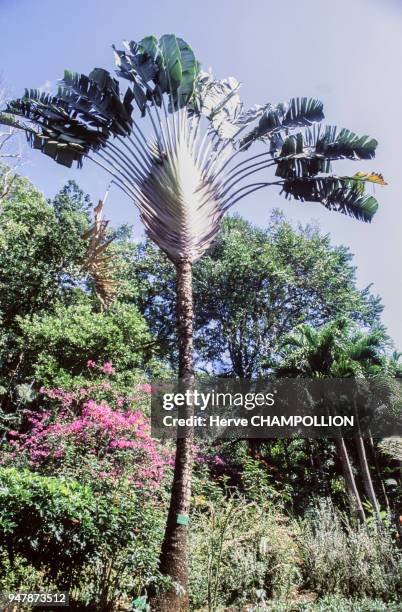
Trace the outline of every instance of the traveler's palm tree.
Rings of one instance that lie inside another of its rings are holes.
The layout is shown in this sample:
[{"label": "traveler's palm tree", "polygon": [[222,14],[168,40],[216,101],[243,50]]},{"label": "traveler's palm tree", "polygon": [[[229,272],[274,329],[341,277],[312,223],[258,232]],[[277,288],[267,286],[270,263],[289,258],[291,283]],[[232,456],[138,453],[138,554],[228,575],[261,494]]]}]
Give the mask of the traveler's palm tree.
[{"label": "traveler's palm tree", "polygon": [[[349,130],[320,125],[324,117],[322,103],[317,99],[294,98],[285,103],[268,103],[245,110],[239,96],[239,83],[233,78],[218,81],[209,73],[202,72],[190,46],[176,35],[164,35],[159,40],[151,35],[138,42],[125,43],[123,51],[115,49],[118,78],[129,82],[123,96],[119,81],[104,69],[96,68],[88,76],[66,71],[55,95],[28,89],[22,98],[9,103],[0,117],[0,122],[25,130],[30,145],[69,168],[75,161],[80,167],[86,158],[110,175],[112,182],[131,198],[137,208],[148,235],[167,255],[177,268],[177,315],[179,354],[179,376],[187,386],[193,378],[192,335],[192,264],[208,249],[218,232],[222,217],[229,208],[252,193],[274,185],[287,197],[299,201],[319,202],[327,208],[369,223],[377,209],[377,200],[364,192],[368,183],[384,184],[381,174],[358,172],[349,177],[332,172],[332,163],[339,159],[368,160],[374,157],[377,142],[367,136],[358,136]],[[160,565],[162,573],[169,575],[178,586],[167,593],[163,604],[167,609],[184,610],[187,605],[187,519],[190,504],[192,445],[190,437],[178,440],[171,502]]]}]

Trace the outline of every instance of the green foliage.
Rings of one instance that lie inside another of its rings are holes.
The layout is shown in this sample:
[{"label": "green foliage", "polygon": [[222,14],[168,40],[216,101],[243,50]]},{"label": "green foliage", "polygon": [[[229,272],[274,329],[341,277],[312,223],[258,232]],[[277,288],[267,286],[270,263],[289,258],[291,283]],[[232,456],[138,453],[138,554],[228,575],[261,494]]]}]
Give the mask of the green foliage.
[{"label": "green foliage", "polygon": [[147,101],[151,101],[161,106],[161,96],[165,93],[170,94],[172,103],[170,107],[171,112],[186,105],[193,95],[196,81],[199,71],[199,65],[189,44],[173,34],[165,34],[159,40],[154,36],[148,36],[137,42],[133,41],[125,43],[125,50],[117,50],[114,46],[118,76],[128,80],[133,83],[133,91],[136,102],[144,116]]},{"label": "green foliage", "polygon": [[80,237],[89,224],[88,211],[88,202],[75,184],[71,182],[57,195],[52,206],[25,178],[16,177],[9,195],[2,201],[0,211],[0,309],[2,325],[8,327],[15,325],[15,317],[41,310],[48,310],[79,278],[79,267],[85,252],[85,241]]},{"label": "green foliage", "polygon": [[69,587],[78,579],[83,565],[94,552],[96,539],[94,517],[96,513],[97,501],[89,488],[73,481],[39,476],[24,470],[20,471],[12,468],[2,468],[0,472],[0,546],[9,553],[11,563],[16,554],[24,557],[37,569],[47,566],[46,571],[49,578],[56,580],[61,587]]},{"label": "green foliage", "polygon": [[350,178],[328,177],[309,177],[285,180],[282,186],[283,191],[288,195],[299,201],[322,202],[326,208],[333,211],[337,211],[363,221],[370,222],[378,209],[378,201],[372,196],[366,195],[362,195],[360,188],[350,188]]},{"label": "green foliage", "polygon": [[88,300],[81,303],[69,305],[57,304],[52,313],[36,314],[19,319],[21,334],[21,349],[24,353],[24,357],[30,365],[29,372],[38,383],[47,386],[77,386],[90,377],[86,361],[91,360],[96,362],[110,361],[116,366],[121,384],[128,385],[137,377],[143,377],[145,372],[156,371],[158,366],[153,357],[154,343],[143,317],[134,305],[116,303],[109,309],[102,312],[94,310]]},{"label": "green foliage", "polygon": [[[195,343],[199,365],[219,374],[223,372],[241,377],[248,377],[267,372],[279,347],[280,339],[300,323],[307,322],[316,327],[344,314],[368,326],[376,323],[382,308],[378,299],[371,294],[368,288],[360,292],[356,285],[356,275],[349,250],[344,247],[332,247],[329,235],[322,235],[318,229],[310,226],[295,229],[277,212],[267,229],[262,230],[237,217],[228,217],[224,222],[216,243],[194,267]],[[122,254],[126,267],[126,298],[136,302],[158,338],[164,353],[175,357],[175,291],[173,266],[149,242]]]},{"label": "green foliage", "polygon": [[8,578],[1,583],[18,589],[23,581],[28,585],[40,579],[33,572],[32,567],[42,574],[42,588],[51,583],[59,589],[70,589],[72,598],[84,604],[92,603],[91,609],[102,610],[111,610],[117,600],[137,597],[148,582],[155,578],[158,549],[163,527],[163,517],[157,504],[149,502],[145,491],[137,491],[123,481],[113,488],[98,485],[93,488],[70,479],[41,476],[28,471],[0,467],[0,553]]},{"label": "green foliage", "polygon": [[89,200],[74,182],[69,182],[56,196],[52,202],[48,202],[26,179],[16,176],[9,192],[0,205],[0,375],[1,398],[0,421],[9,416],[20,403],[18,385],[32,384],[32,379],[27,377],[26,365],[21,347],[21,332],[19,321],[25,317],[35,314],[50,312],[59,301],[71,303],[77,294],[82,293],[82,265],[87,247],[81,235],[89,226]]},{"label": "green foliage", "polygon": [[[110,362],[119,369],[114,382],[124,392],[147,373],[159,373],[161,368],[154,358],[154,343],[144,319],[134,305],[117,301],[112,309],[101,313],[92,285],[88,282],[85,263],[88,246],[84,236],[90,226],[89,209],[91,203],[75,183],[70,182],[49,202],[25,179],[17,176],[8,195],[1,201],[0,212],[0,422],[9,428],[18,424],[20,409],[33,401],[40,386],[78,386],[88,379],[87,360]],[[117,233],[120,242],[115,250],[118,261],[122,243],[128,245],[127,231],[122,227]],[[119,272],[123,265],[118,262]]]},{"label": "green foliage", "polygon": [[163,36],[158,40],[150,35],[138,43],[127,43],[126,51],[115,51],[118,68],[118,75],[131,81],[134,88],[128,88],[121,98],[119,82],[106,70],[97,67],[87,75],[66,70],[55,95],[35,89],[26,89],[23,97],[12,101],[7,104],[5,113],[0,113],[0,123],[24,130],[30,145],[64,166],[71,167],[75,161],[80,168],[84,157],[105,147],[110,137],[130,135],[132,130],[133,99],[143,113],[148,99],[160,106],[163,93],[170,94],[174,108],[185,105],[192,96],[199,67],[191,48],[184,40],[172,34]]},{"label": "green foliage", "polygon": [[194,609],[207,605],[209,610],[215,610],[221,606],[240,605],[247,603],[257,603],[265,597],[269,598],[286,599],[299,581],[298,554],[294,540],[295,532],[287,519],[264,506],[247,502],[239,498],[230,498],[225,501],[209,503],[193,514],[190,533],[190,593]]},{"label": "green foliage", "polygon": [[[400,603],[384,603],[383,601],[364,598],[346,598],[339,596],[326,596],[310,603],[303,603],[301,598],[292,603],[286,604],[276,603],[270,604],[268,608],[270,612],[400,612]],[[254,612],[259,612],[258,607]]]},{"label": "green foliage", "polygon": [[346,518],[339,515],[330,504],[323,499],[310,516],[301,524],[302,532],[300,541],[304,578],[308,586],[321,594],[340,594],[347,597],[377,597],[386,601],[399,598],[402,593],[402,559],[401,552],[397,547],[391,532],[384,528],[374,526],[370,529],[365,526],[352,527]]},{"label": "green foliage", "polygon": [[330,322],[317,329],[307,325],[300,325],[295,328],[292,333],[283,338],[281,349],[278,355],[278,365],[276,372],[278,376],[305,376],[316,377],[329,376],[341,378],[362,375],[373,375],[381,373],[387,374],[387,360],[385,350],[390,340],[381,326],[367,333],[360,329],[350,320],[343,317]]},{"label": "green foliage", "polygon": [[[56,95],[52,95],[36,89],[26,89],[23,97],[7,103],[6,113],[10,113],[2,122],[10,122],[10,117],[22,117],[28,122],[21,125],[25,131],[29,144],[64,166],[71,167],[74,161],[81,167],[84,155],[104,147],[110,135],[125,135],[131,132],[132,122],[131,118],[133,93],[129,89],[122,102],[120,98],[119,83],[105,70],[96,68],[87,76],[66,70]],[[22,127],[17,121],[14,127]]]}]

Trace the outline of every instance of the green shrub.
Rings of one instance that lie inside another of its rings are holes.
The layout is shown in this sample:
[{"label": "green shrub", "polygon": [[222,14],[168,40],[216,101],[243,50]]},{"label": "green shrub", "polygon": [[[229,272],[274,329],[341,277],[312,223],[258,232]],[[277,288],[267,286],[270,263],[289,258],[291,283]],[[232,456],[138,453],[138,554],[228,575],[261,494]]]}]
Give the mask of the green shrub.
[{"label": "green shrub", "polygon": [[267,597],[287,598],[298,582],[299,576],[297,548],[290,523],[282,516],[254,503],[249,503],[242,499],[232,497],[225,501],[212,503],[206,503],[196,510],[192,518],[190,533],[190,594],[194,609],[205,606],[210,610],[215,610],[221,605],[242,604],[261,601]]},{"label": "green shrub", "polygon": [[2,581],[3,585],[14,583],[14,588],[36,581],[36,576],[32,574],[33,570],[41,573],[43,585],[54,584],[59,590],[69,590],[74,599],[90,605],[92,610],[110,611],[118,600],[138,597],[150,581],[155,581],[158,554],[163,528],[163,514],[157,500],[152,500],[146,491],[137,492],[133,487],[122,481],[113,485],[107,482],[95,492],[87,485],[82,485],[75,480],[42,476],[28,471],[2,467],[0,471],[0,556],[3,560]]},{"label": "green shrub", "polygon": [[340,516],[329,502],[324,500],[302,524],[300,547],[303,560],[303,571],[307,586],[321,594],[338,594],[348,597],[367,597],[378,598],[388,601],[396,599],[402,595],[402,555],[393,540],[391,532],[384,527],[362,525],[357,527],[352,527],[348,520]]},{"label": "green shrub", "polygon": [[17,555],[24,557],[37,569],[42,569],[46,563],[46,576],[55,580],[64,588],[70,587],[79,577],[80,570],[93,553],[96,545],[96,529],[94,520],[97,502],[89,488],[74,481],[39,476],[26,470],[19,471],[12,468],[1,468],[0,473],[0,546],[8,552],[11,564]]},{"label": "green shrub", "polygon": [[299,603],[293,602],[289,604],[279,603],[273,603],[263,608],[254,607],[249,612],[330,612],[401,612],[401,607],[399,603],[389,604],[377,599],[376,600],[364,598],[352,599],[332,595],[323,598],[311,603]]}]

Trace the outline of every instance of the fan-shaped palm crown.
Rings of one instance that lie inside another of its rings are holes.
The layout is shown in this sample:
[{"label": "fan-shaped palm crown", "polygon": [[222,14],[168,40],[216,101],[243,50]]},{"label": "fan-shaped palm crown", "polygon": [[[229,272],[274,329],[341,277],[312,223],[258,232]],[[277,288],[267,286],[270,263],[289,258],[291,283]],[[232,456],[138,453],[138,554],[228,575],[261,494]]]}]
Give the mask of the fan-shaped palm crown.
[{"label": "fan-shaped palm crown", "polygon": [[[89,158],[109,173],[114,181],[136,204],[149,236],[164,250],[172,261],[194,261],[202,255],[214,239],[224,212],[240,199],[269,185],[278,185],[286,196],[302,201],[321,202],[325,207],[370,222],[378,206],[375,198],[364,193],[367,182],[385,184],[382,175],[359,172],[350,177],[332,174],[331,162],[340,159],[372,159],[378,142],[366,136],[360,137],[348,130],[319,125],[323,118],[323,104],[316,99],[298,98],[276,105],[270,103],[245,110],[239,98],[239,84],[233,77],[219,82],[211,74],[202,72],[190,46],[176,35],[165,35],[158,39],[150,35],[139,42],[125,43],[123,50],[115,50],[118,77],[130,83],[123,96],[118,82],[108,71],[96,68],[87,76],[66,71],[55,95],[27,89],[23,98],[10,102],[0,118],[1,122],[25,130],[30,144],[58,162],[70,167],[76,161],[80,166],[84,158]],[[242,160],[240,156],[259,141],[265,145],[259,152]],[[275,169],[275,177],[268,180],[265,173],[269,167]],[[140,126],[141,118],[147,118],[147,125]]]}]

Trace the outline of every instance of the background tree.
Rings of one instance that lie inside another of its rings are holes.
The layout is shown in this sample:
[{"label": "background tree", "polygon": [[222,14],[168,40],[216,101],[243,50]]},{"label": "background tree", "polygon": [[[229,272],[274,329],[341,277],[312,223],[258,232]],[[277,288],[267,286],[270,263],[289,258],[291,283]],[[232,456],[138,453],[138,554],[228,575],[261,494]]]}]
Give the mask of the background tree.
[{"label": "background tree", "polygon": [[2,388],[1,404],[3,412],[14,412],[13,402],[17,399],[15,386],[24,381],[21,370],[23,355],[19,341],[21,333],[19,319],[34,314],[49,312],[59,300],[68,303],[73,300],[82,278],[81,268],[86,246],[81,234],[89,225],[88,211],[89,201],[74,183],[69,183],[56,197],[52,203],[47,203],[45,199],[26,179],[16,177],[9,192],[3,199],[0,206],[0,326],[1,330],[0,353],[0,384]]},{"label": "background tree", "polygon": [[[126,44],[124,50],[115,50],[118,76],[131,82],[122,98],[119,83],[105,70],[96,68],[87,76],[67,71],[55,96],[28,89],[24,97],[9,104],[1,118],[2,122],[24,130],[30,144],[60,163],[70,167],[75,160],[80,165],[86,156],[111,174],[114,183],[130,196],[138,208],[149,236],[169,256],[177,271],[177,320],[179,355],[179,376],[185,387],[193,383],[193,319],[192,264],[203,255],[218,233],[221,219],[227,209],[252,192],[273,185],[280,187],[286,196],[302,201],[320,202],[330,210],[336,210],[364,221],[370,221],[378,206],[375,198],[364,194],[366,182],[385,183],[380,175],[359,172],[350,178],[332,174],[331,162],[340,159],[371,159],[374,155],[377,142],[366,136],[360,137],[346,129],[339,130],[331,126],[310,128],[323,119],[322,102],[313,99],[294,98],[285,104],[267,104],[245,111],[238,95],[239,84],[234,78],[218,82],[209,74],[202,73],[189,44],[173,35],[164,35],[159,40],[152,36]],[[177,583],[154,604],[161,609],[188,609],[187,562],[188,518],[191,491],[192,443],[190,436],[178,440],[171,501],[161,556],[161,571]],[[142,115],[149,118],[154,136],[147,138],[132,117],[134,101]],[[238,155],[259,140],[268,144],[266,151],[239,161]],[[276,179],[254,181],[253,175],[270,167],[275,169]],[[183,416],[191,415],[191,405],[183,408]]]},{"label": "background tree", "polygon": [[[317,331],[307,325],[302,325],[295,329],[286,339],[283,345],[282,362],[276,369],[277,376],[294,376],[346,378],[353,377],[356,381],[385,374],[382,380],[382,385],[387,374],[386,369],[387,363],[384,350],[389,340],[381,327],[368,333],[358,329],[352,322],[343,318],[327,324]],[[344,439],[340,437],[336,442],[348,490],[358,515],[363,521],[365,517],[360,495],[353,471],[353,462]],[[360,434],[354,438],[360,467],[360,474],[365,494],[375,514],[380,518],[380,508],[375,491],[367,457],[366,445],[363,438]],[[356,393],[360,390],[357,384]]]},{"label": "background tree", "polygon": [[[69,183],[49,202],[25,179],[16,176],[11,190],[3,199],[0,208],[0,367],[1,431],[14,427],[21,417],[21,409],[34,400],[41,386],[53,387],[79,385],[92,374],[87,367],[87,360],[98,362],[111,361],[118,370],[118,377],[122,390],[151,371],[154,376],[161,366],[154,357],[155,342],[143,317],[134,304],[115,302],[108,311],[102,312],[96,289],[87,269],[88,253],[88,240],[85,235],[90,225],[90,201],[73,181]],[[120,241],[126,230],[117,228],[115,234]],[[119,249],[113,247],[117,257]]]},{"label": "background tree", "polygon": [[[378,324],[382,306],[379,298],[372,294],[369,287],[359,291],[356,285],[356,275],[350,251],[344,246],[332,247],[329,235],[324,235],[314,226],[294,227],[278,212],[274,212],[267,228],[261,229],[236,216],[225,217],[215,243],[203,258],[194,265],[194,337],[197,368],[204,368],[212,374],[251,377],[266,373],[282,341],[283,336],[299,324],[306,323],[318,327],[340,316],[345,315],[369,328]],[[134,302],[145,316],[160,345],[162,352],[170,358],[174,364],[177,354],[175,347],[175,286],[174,269],[166,257],[149,242],[134,245],[125,242],[120,244],[122,299]]]}]

